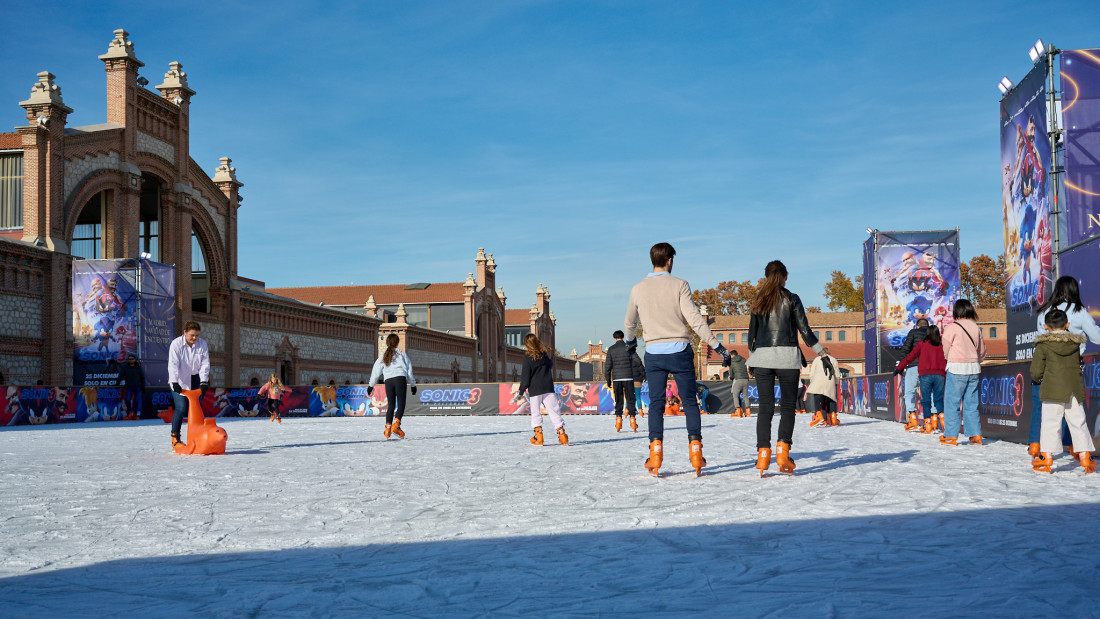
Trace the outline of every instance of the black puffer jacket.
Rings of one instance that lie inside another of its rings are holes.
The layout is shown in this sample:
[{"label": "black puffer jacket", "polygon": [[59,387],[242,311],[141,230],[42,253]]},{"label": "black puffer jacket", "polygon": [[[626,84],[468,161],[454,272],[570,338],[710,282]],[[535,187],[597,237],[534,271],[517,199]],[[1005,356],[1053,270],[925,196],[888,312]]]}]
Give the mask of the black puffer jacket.
[{"label": "black puffer jacket", "polygon": [[916,344],[926,339],[928,331],[928,327],[917,327],[911,330],[910,330],[905,339],[900,351],[903,356],[907,356],[912,351]]},{"label": "black puffer jacket", "polygon": [[631,356],[626,344],[621,340],[616,342],[608,348],[605,365],[605,381],[609,382],[620,379],[628,379],[633,380],[633,374]]},{"label": "black puffer jacket", "polygon": [[769,314],[764,315],[752,314],[750,318],[749,331],[749,351],[764,347],[798,347],[798,334],[801,333],[803,341],[812,348],[818,345],[818,341],[809,326],[803,305],[797,295],[783,288],[778,302]]},{"label": "black puffer jacket", "polygon": [[646,377],[644,364],[639,356],[636,352],[632,352],[631,357],[633,376],[635,382],[646,382]]}]

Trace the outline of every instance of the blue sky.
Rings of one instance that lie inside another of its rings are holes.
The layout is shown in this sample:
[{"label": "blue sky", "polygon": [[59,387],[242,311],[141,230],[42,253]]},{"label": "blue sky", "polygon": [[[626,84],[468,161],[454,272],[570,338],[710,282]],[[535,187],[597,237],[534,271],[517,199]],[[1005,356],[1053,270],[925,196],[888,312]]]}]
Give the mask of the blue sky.
[{"label": "blue sky", "polygon": [[550,287],[562,351],[603,339],[621,325],[629,287],[649,270],[648,248],[657,241],[671,241],[679,251],[675,272],[699,289],[727,279],[757,279],[769,259],[783,259],[791,273],[789,286],[809,304],[823,304],[821,292],[831,269],[857,273],[865,230],[960,229],[963,256],[1001,253],[997,82],[1003,74],[1017,81],[1030,67],[1026,49],[1039,37],[1065,49],[1100,46],[1100,5],[1081,2],[791,2],[201,2],[189,4],[85,2],[4,4],[5,23],[23,24],[0,39],[0,95],[9,127],[23,123],[22,101],[42,69],[55,73],[75,126],[105,121],[103,54],[115,28],[127,28],[151,85],[159,84],[171,60],[181,61],[193,87],[191,154],[211,175],[219,157],[231,156],[245,185],[240,213],[239,273],[275,286],[462,281],[479,246],[494,254],[511,308],[529,307],[539,282]]}]

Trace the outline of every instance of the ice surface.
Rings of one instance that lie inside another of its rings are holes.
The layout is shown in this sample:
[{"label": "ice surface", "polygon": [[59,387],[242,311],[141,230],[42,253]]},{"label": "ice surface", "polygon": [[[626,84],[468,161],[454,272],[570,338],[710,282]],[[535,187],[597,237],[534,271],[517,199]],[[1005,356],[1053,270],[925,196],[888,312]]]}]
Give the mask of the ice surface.
[{"label": "ice surface", "polygon": [[405,417],[406,440],[383,440],[381,418],[287,419],[280,425],[258,420],[225,420],[230,452],[223,456],[176,456],[169,451],[168,425],[156,422],[15,428],[0,432],[0,617],[111,616],[491,616],[712,617],[889,616],[1095,616],[1100,587],[1095,542],[1100,475],[1085,476],[1067,456],[1058,457],[1054,476],[1032,473],[1024,446],[1007,443],[943,447],[933,437],[905,433],[899,424],[843,415],[840,428],[809,429],[807,416],[800,416],[794,440],[798,475],[759,479],[754,469],[756,419],[704,416],[704,451],[709,463],[701,479],[691,474],[682,417],[666,419],[666,476],[655,480],[641,468],[648,450],[645,433],[615,433],[611,416],[571,416],[566,421],[572,445],[548,445],[532,448],[527,417]]}]

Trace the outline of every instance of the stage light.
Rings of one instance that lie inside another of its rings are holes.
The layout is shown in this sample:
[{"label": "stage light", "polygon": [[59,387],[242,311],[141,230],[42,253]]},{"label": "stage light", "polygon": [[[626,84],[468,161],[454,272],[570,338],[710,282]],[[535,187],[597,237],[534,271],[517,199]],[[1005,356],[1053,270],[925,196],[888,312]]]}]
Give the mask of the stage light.
[{"label": "stage light", "polygon": [[872,228],[868,227],[866,230],[867,234],[873,234],[874,232]]},{"label": "stage light", "polygon": [[1037,62],[1041,56],[1043,56],[1045,52],[1045,46],[1042,39],[1038,39],[1034,45],[1030,48],[1028,52],[1031,59],[1033,63]]},{"label": "stage light", "polygon": [[1007,76],[1003,76],[999,83],[998,82],[998,87],[1003,94],[1007,94],[1007,92],[1013,88],[1013,84]]},{"label": "stage light", "polygon": [[139,255],[139,259],[144,260],[150,260],[153,258],[152,257],[151,253],[142,251]]}]

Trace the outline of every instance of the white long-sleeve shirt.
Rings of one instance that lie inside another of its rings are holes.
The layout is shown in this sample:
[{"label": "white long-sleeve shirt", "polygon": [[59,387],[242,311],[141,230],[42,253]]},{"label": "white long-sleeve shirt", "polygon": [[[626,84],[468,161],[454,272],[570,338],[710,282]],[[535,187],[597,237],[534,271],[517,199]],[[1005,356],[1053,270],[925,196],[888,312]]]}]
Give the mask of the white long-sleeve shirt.
[{"label": "white long-sleeve shirt", "polygon": [[190,384],[192,376],[197,374],[201,382],[209,382],[210,361],[207,343],[200,336],[193,346],[188,346],[183,336],[179,336],[170,344],[168,364],[168,384],[179,383],[183,389],[195,389],[199,386]]},{"label": "white long-sleeve shirt", "polygon": [[[1067,313],[1069,324],[1068,329],[1070,333],[1086,336],[1088,340],[1095,344],[1100,344],[1100,328],[1085,306],[1070,312],[1070,303],[1062,303],[1054,307]],[[1040,334],[1045,332],[1045,318],[1049,309],[1037,315],[1037,330]],[[1082,342],[1080,346],[1081,355],[1085,354],[1086,343]]]},{"label": "white long-sleeve shirt", "polygon": [[389,366],[383,363],[384,355],[378,357],[373,367],[369,385],[373,387],[379,382],[379,377],[383,380],[403,376],[407,378],[410,387],[416,386],[416,381],[412,369],[411,362],[405,352],[397,348]]}]

